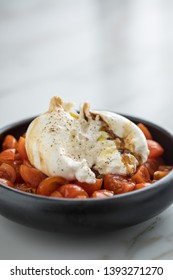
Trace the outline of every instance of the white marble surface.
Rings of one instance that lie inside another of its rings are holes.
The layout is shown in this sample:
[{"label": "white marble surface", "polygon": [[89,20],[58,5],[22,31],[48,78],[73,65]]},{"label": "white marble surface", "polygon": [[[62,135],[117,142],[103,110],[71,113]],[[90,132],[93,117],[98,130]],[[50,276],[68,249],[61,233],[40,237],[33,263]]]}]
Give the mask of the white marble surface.
[{"label": "white marble surface", "polygon": [[[172,112],[173,72],[173,35],[172,30],[173,20],[172,16],[173,4],[172,0],[72,0],[32,0],[28,1],[16,0],[0,1],[0,127],[15,121],[41,112],[46,110],[50,97],[56,94],[61,96],[67,100],[73,100],[78,108],[83,101],[90,101],[92,108],[107,109],[146,118],[158,124],[173,132]],[[173,205],[160,215],[142,224],[123,230],[95,236],[74,236],[47,233],[24,227],[14,223],[0,216],[0,259],[173,259]]]}]

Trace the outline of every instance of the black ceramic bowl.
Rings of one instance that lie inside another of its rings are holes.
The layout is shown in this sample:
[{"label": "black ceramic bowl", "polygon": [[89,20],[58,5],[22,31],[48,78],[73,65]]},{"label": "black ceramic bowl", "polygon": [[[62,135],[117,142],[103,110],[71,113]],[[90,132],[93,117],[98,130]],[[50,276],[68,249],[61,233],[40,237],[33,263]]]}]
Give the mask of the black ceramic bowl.
[{"label": "black ceramic bowl", "polygon": [[[102,199],[87,199],[83,200],[75,199],[62,199],[46,197],[22,192],[0,184],[0,213],[7,218],[24,225],[45,230],[64,232],[79,232],[107,231],[112,229],[116,229],[129,226],[140,223],[157,215],[173,203],[173,174],[171,171],[166,177],[146,188],[132,192]],[[136,118],[129,116],[125,116],[136,123],[142,122],[143,124],[147,125],[153,136],[165,149],[164,157],[166,164],[173,164],[173,136],[169,133],[156,125],[141,119]],[[8,126],[0,130],[0,147],[6,134],[11,134],[18,137],[25,132],[32,118]]]}]

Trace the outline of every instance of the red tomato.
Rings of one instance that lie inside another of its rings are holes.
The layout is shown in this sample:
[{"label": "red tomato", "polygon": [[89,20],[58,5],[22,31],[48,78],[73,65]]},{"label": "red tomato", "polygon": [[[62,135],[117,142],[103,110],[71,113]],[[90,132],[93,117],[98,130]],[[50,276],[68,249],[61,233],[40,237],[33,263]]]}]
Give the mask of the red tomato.
[{"label": "red tomato", "polygon": [[7,135],[4,140],[2,145],[2,149],[4,150],[9,149],[16,149],[17,147],[17,141],[15,137],[11,135]]},{"label": "red tomato", "polygon": [[129,192],[133,190],[135,186],[135,185],[131,180],[119,175],[107,174],[104,178],[104,188],[106,189],[114,192],[114,194],[119,194]]},{"label": "red tomato", "polygon": [[139,183],[135,185],[135,189],[133,190],[137,190],[148,186],[152,184],[150,183]]},{"label": "red tomato", "polygon": [[115,192],[111,191],[105,189],[101,189],[103,190],[94,191],[92,195],[91,194],[91,198],[102,198],[109,197],[114,195],[114,193]]},{"label": "red tomato", "polygon": [[1,183],[8,186],[13,187],[14,187],[13,183],[11,181],[1,178],[0,179],[0,183]]},{"label": "red tomato", "polygon": [[154,158],[159,157],[164,153],[164,149],[163,148],[159,143],[153,140],[147,140],[148,148],[150,152],[150,153],[148,158]]},{"label": "red tomato", "polygon": [[7,149],[3,151],[0,153],[0,162],[3,162],[14,161],[15,157],[15,154],[16,150],[14,149]]},{"label": "red tomato", "polygon": [[141,165],[137,170],[137,172],[131,177],[132,181],[134,181],[136,184],[148,182],[150,181],[150,175],[148,169],[143,165]]},{"label": "red tomato", "polygon": [[163,164],[163,159],[159,157],[157,158],[151,158],[147,160],[148,161],[144,163],[145,167],[147,168],[149,172],[151,177],[152,177],[155,171],[157,171],[160,165]]},{"label": "red tomato", "polygon": [[10,165],[6,163],[2,163],[0,167],[0,177],[10,181],[13,183],[15,182],[16,178],[16,172],[13,166]]},{"label": "red tomato", "polygon": [[164,177],[170,172],[168,171],[156,171],[154,174],[153,179],[155,180],[159,180]]},{"label": "red tomato", "polygon": [[28,166],[22,164],[20,167],[20,172],[21,176],[23,179],[25,183],[34,188],[37,188],[39,184],[40,184],[42,180],[44,180],[47,176],[37,169],[32,167],[28,167]]},{"label": "red tomato", "polygon": [[148,139],[152,140],[152,136],[150,132],[146,126],[144,124],[140,123],[136,126],[138,126],[140,128],[146,138],[147,139]]},{"label": "red tomato", "polygon": [[93,192],[101,189],[103,181],[102,179],[96,179],[96,182],[91,184],[83,182],[75,181],[74,183],[79,186],[83,188],[88,194],[90,196]]},{"label": "red tomato", "polygon": [[55,197],[62,198],[62,194],[58,191],[56,190],[50,194],[51,197]]},{"label": "red tomato", "polygon": [[58,191],[62,194],[63,197],[68,198],[87,198],[88,196],[87,192],[79,186],[78,186],[74,184],[66,184],[57,189],[59,190]]},{"label": "red tomato", "polygon": [[17,149],[20,156],[22,160],[28,160],[28,157],[26,152],[25,143],[25,138],[24,137],[20,137],[18,142]]},{"label": "red tomato", "polygon": [[58,189],[58,187],[62,186],[62,185],[67,183],[67,180],[59,176],[55,176],[53,177],[49,177],[43,180],[39,185],[37,189],[37,194],[48,196],[52,194],[52,193]]}]

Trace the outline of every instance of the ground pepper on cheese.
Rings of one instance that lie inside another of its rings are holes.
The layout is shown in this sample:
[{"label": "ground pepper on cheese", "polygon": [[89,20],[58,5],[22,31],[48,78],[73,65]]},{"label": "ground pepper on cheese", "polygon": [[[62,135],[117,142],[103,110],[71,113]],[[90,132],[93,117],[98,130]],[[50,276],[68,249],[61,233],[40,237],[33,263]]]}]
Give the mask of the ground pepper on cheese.
[{"label": "ground pepper on cheese", "polygon": [[59,97],[54,96],[50,101],[49,110],[38,117],[31,122],[26,133],[26,149],[29,160],[33,165],[44,173],[49,176],[61,176],[69,180],[76,179],[81,182],[94,183],[96,179],[96,173],[101,175],[110,174],[129,175],[133,174],[138,166],[147,160],[149,154],[146,140],[142,132],[134,123],[122,116],[111,112],[101,111],[94,111],[90,110],[89,104],[85,103],[81,108],[80,112],[75,111],[72,102],[65,102]]}]

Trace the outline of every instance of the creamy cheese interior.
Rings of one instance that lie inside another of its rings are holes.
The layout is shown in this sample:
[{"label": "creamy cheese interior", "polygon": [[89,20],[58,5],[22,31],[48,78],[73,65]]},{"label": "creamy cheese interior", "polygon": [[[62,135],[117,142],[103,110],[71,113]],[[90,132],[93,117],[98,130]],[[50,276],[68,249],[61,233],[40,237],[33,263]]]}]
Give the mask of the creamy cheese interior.
[{"label": "creamy cheese interior", "polygon": [[84,104],[79,114],[73,110],[73,103],[65,103],[58,97],[53,97],[50,103],[49,110],[32,121],[28,128],[26,135],[26,150],[30,161],[33,165],[44,173],[49,176],[61,176],[70,180],[76,179],[81,182],[94,183],[96,179],[96,174],[106,174],[110,173],[114,174],[129,175],[135,172],[138,165],[146,161],[148,156],[148,150],[146,140],[140,129],[133,123],[129,120],[115,113],[100,111],[90,111],[87,103]]}]

